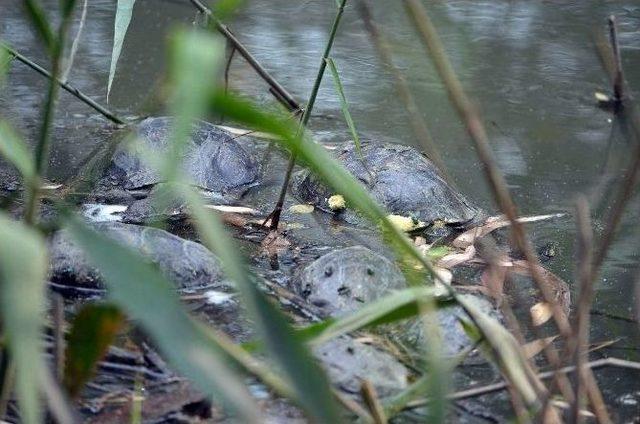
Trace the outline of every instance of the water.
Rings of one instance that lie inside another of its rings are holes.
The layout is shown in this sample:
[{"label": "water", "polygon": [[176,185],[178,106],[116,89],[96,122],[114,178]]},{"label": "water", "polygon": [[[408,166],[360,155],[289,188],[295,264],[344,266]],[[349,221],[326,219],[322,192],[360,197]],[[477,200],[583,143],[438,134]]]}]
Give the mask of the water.
[{"label": "water", "polygon": [[[593,200],[595,234],[602,234],[614,189],[634,147],[614,123],[611,114],[595,107],[595,91],[609,92],[609,83],[592,42],[595,34],[606,35],[606,17],[613,12],[618,18],[623,64],[630,87],[640,88],[640,6],[634,1],[567,1],[552,5],[542,2],[486,2],[466,1],[428,2],[429,9],[460,79],[482,113],[496,158],[522,213],[531,214],[572,212],[575,196],[582,192]],[[249,1],[230,26],[264,66],[297,98],[303,101],[309,94],[334,12],[332,1]],[[496,211],[475,152],[399,2],[377,2],[373,13],[390,39],[395,61],[406,75],[415,97],[450,172],[460,189],[487,210]],[[396,98],[391,76],[382,70],[355,9],[348,6],[332,54],[338,67],[356,126],[364,137],[414,145],[414,138],[400,102]],[[137,116],[151,112],[163,72],[165,39],[172,27],[191,23],[196,16],[188,1],[138,0],[108,105],[122,116]],[[637,324],[629,321],[634,316],[635,298],[634,283],[638,275],[640,199],[636,189],[598,280],[592,341],[621,340],[596,354],[639,360]],[[69,177],[98,142],[106,121],[71,96],[63,92],[55,125],[50,177],[58,181]],[[103,104],[110,61],[114,4],[111,0],[90,1],[88,19],[70,82]],[[0,98],[1,114],[15,123],[32,141],[36,135],[47,81],[15,62]],[[42,48],[28,24],[19,0],[3,0],[0,10],[0,38],[44,64]],[[330,142],[350,138],[331,79],[328,75],[320,90],[311,124],[319,140]],[[560,255],[548,266],[563,278],[572,282],[575,232],[573,217],[531,227],[531,237],[538,244],[553,240],[560,242]],[[231,68],[231,86],[263,103],[273,103],[265,86],[241,58],[236,57]],[[614,395],[638,390],[635,375],[609,370],[597,374],[606,381],[605,392]],[[620,398],[621,419],[639,413],[638,405]]]}]

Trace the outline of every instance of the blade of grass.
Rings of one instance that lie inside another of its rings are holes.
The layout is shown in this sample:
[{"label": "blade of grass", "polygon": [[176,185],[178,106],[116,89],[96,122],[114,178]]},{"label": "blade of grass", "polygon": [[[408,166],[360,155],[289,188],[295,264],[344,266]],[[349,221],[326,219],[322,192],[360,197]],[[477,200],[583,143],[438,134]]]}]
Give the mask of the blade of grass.
[{"label": "blade of grass", "polygon": [[118,0],[114,24],[114,34],[110,68],[109,72],[107,88],[107,103],[111,89],[122,47],[125,38],[132,16],[135,0]]},{"label": "blade of grass", "polygon": [[176,369],[192,380],[205,394],[214,395],[241,418],[248,422],[256,423],[260,421],[258,408],[245,387],[243,380],[220,349],[212,343],[213,339],[204,334],[185,312],[176,295],[170,282],[166,280],[156,268],[143,259],[141,255],[92,230],[78,220],[70,217],[67,222],[70,233],[78,243],[87,253],[89,259],[100,269],[109,290],[109,297],[146,330]]},{"label": "blade of grass", "polygon": [[[185,199],[189,205],[198,230],[205,244],[218,255],[228,278],[235,282],[245,305],[274,360],[284,374],[296,393],[296,399],[317,422],[336,422],[338,416],[327,378],[304,345],[296,340],[283,315],[269,302],[258,288],[255,279],[245,268],[243,263],[217,216],[206,211],[202,200],[190,188],[185,188],[184,179],[180,174],[178,164],[175,160],[164,162],[160,170],[162,175],[171,182],[177,196]],[[173,98],[171,103],[175,118],[171,136],[173,157],[181,157],[181,152],[190,134],[193,121],[205,113],[208,97],[207,82],[197,83],[201,74],[210,74],[222,62],[222,46],[218,40],[208,35],[193,32],[178,34],[172,41],[172,65]]]},{"label": "blade of grass", "polygon": [[51,55],[53,55],[57,44],[60,40],[56,40],[56,37],[51,27],[48,19],[43,9],[38,0],[25,0],[24,4],[28,14],[33,23],[33,24],[44,43],[46,48]]},{"label": "blade of grass", "polygon": [[325,58],[326,62],[333,77],[337,93],[340,100],[342,111],[354,141],[356,150],[359,156],[362,158],[361,146],[359,136],[356,130],[355,125],[348,108],[348,104],[336,65],[332,58]]},{"label": "blade of grass", "polygon": [[9,351],[16,370],[16,391],[21,410],[22,417],[25,423],[41,423],[43,418],[40,396],[40,378],[45,371],[44,354],[42,350],[41,333],[45,300],[44,284],[48,267],[46,249],[44,240],[40,234],[0,212],[0,313],[2,317],[3,328],[8,339]]},{"label": "blade of grass", "polygon": [[81,15],[80,20],[76,34],[73,40],[71,50],[67,59],[66,63],[66,67],[61,76],[61,80],[66,83],[70,73],[73,67],[73,65],[78,48],[80,39],[85,25],[87,15],[88,5],[88,0],[84,0],[83,2]]},{"label": "blade of grass", "polygon": [[[38,142],[36,146],[34,158],[37,177],[45,175],[48,164],[51,130],[59,88],[58,80],[61,69],[61,60],[71,19],[71,13],[75,4],[75,0],[67,0],[61,4],[61,22],[58,28],[57,36],[51,49],[52,69],[52,77],[49,83],[48,91],[43,113],[43,117]],[[28,188],[28,195],[25,213],[25,222],[29,224],[33,223],[37,220],[40,192],[40,186],[35,177]],[[34,21],[39,26],[48,24],[44,15],[40,16],[34,2],[33,8],[29,7]],[[41,30],[42,35],[46,36],[48,30]]]},{"label": "blade of grass", "polygon": [[436,297],[442,303],[452,299],[443,291],[439,292],[432,287],[415,287],[395,292],[364,306],[357,311],[343,318],[327,320],[304,328],[298,331],[297,335],[315,345],[321,344],[329,340],[360,329],[378,326],[409,318],[418,315],[418,300],[428,296]]}]

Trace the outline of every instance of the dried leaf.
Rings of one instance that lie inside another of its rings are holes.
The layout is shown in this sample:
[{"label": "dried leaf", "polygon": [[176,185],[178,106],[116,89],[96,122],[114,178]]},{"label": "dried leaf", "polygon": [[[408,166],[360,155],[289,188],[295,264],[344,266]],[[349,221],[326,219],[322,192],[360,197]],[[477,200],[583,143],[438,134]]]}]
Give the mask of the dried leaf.
[{"label": "dried leaf", "polygon": [[533,305],[530,309],[530,313],[533,325],[535,326],[539,326],[547,322],[553,315],[552,309],[549,303],[544,302],[540,302]]},{"label": "dried leaf", "polygon": [[559,337],[557,335],[552,336],[535,340],[524,345],[522,347],[523,352],[527,358],[532,358],[539,354],[543,350],[554,341]]}]

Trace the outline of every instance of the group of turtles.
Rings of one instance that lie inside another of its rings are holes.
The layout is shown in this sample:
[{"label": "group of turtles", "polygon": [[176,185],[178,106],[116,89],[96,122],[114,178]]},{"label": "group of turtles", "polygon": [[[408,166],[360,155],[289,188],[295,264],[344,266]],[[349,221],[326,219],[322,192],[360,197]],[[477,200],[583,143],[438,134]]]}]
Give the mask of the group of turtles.
[{"label": "group of turtles", "polygon": [[[233,283],[226,279],[216,256],[202,245],[162,229],[144,225],[159,218],[180,219],[189,213],[182,201],[157,202],[154,195],[160,191],[165,182],[144,157],[149,151],[161,157],[171,152],[170,138],[173,120],[167,117],[145,118],[128,131],[138,142],[122,141],[111,146],[105,156],[92,158],[74,183],[90,183],[93,191],[83,202],[121,205],[116,215],[105,218],[93,217],[94,229],[137,251],[154,263],[173,282],[180,293],[209,292],[217,294],[213,306],[242,308],[235,297]],[[480,223],[484,213],[448,183],[433,163],[412,147],[365,141],[359,150],[349,141],[334,150],[335,158],[364,185],[376,201],[390,213],[410,217],[428,227],[436,223],[448,233],[456,233]],[[295,266],[279,285],[325,318],[343,316],[366,304],[407,286],[404,276],[386,252],[374,251],[355,242],[353,246],[324,246],[326,253]],[[181,150],[180,170],[201,193],[206,202],[250,206],[267,215],[272,205],[245,205],[243,196],[250,190],[260,190],[264,181],[264,170],[251,144],[258,141],[245,137],[240,141],[234,134],[209,123],[200,121],[193,125],[191,135]],[[408,386],[411,374],[410,370],[390,352],[352,337],[343,336],[315,347],[314,353],[336,386],[347,393],[357,395],[362,378],[373,382],[380,396],[394,395]],[[66,293],[84,293],[99,297],[106,289],[99,270],[93,266],[65,230],[59,230],[50,237],[50,283],[54,289]],[[336,193],[305,168],[293,177],[292,193],[298,202],[314,206],[316,214],[330,215],[334,221],[346,226],[367,228],[360,214],[350,208],[332,209],[327,200]],[[470,344],[458,321],[463,312],[455,307],[439,312],[438,317],[447,330],[447,352],[453,356]],[[400,342],[405,346],[419,346],[424,336],[411,322],[402,327]],[[497,314],[491,302],[481,296],[471,295],[487,313]]]}]

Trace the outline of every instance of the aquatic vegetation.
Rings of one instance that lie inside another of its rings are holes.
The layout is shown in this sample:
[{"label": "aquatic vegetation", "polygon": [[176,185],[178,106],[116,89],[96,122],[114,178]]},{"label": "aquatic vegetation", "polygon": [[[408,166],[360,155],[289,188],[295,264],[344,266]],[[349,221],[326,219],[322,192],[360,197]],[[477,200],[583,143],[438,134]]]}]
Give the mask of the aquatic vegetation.
[{"label": "aquatic vegetation", "polygon": [[[638,171],[635,166],[620,196],[602,250],[593,254],[587,206],[581,205],[580,276],[582,287],[577,325],[568,320],[569,292],[566,283],[540,265],[522,224],[558,216],[521,217],[495,163],[481,119],[462,88],[421,2],[408,0],[403,3],[479,153],[489,184],[505,217],[488,217],[452,184],[423,122],[412,123],[430,159],[415,148],[360,139],[337,70],[330,53],[347,0],[336,1],[337,10],[309,100],[304,109],[265,71],[215,14],[198,0],[191,1],[206,16],[207,28],[176,29],[168,41],[167,70],[157,97],[167,115],[126,123],[128,137],[101,146],[101,154],[92,154],[76,180],[82,183],[44,191],[52,127],[59,87],[74,90],[62,80],[62,59],[75,1],[61,1],[57,32],[36,0],[26,1],[28,12],[53,64],[42,122],[34,155],[8,120],[0,119],[0,154],[20,173],[18,189],[10,190],[0,216],[0,416],[41,423],[47,409],[59,423],[74,421],[79,400],[104,371],[101,361],[117,348],[128,363],[121,367],[132,402],[127,410],[133,423],[146,419],[145,402],[172,406],[157,420],[171,420],[170,414],[197,409],[198,419],[219,418],[260,423],[276,409],[276,419],[299,417],[315,422],[383,422],[419,408],[419,420],[447,422],[451,417],[450,401],[508,387],[514,415],[521,420],[559,421],[563,412],[555,398],[560,394],[578,418],[588,406],[602,423],[610,419],[586,359],[592,284]],[[332,151],[315,141],[307,128],[326,65],[334,78],[337,97],[352,139]],[[277,100],[301,120],[233,92],[213,78],[224,68],[224,36],[270,86]],[[518,275],[532,278],[538,286],[525,295],[533,300],[533,330],[522,332],[503,286]],[[118,0],[107,89],[110,93],[135,1]],[[483,371],[505,382],[454,393],[454,385],[476,380],[460,365],[467,362],[491,364]],[[64,301],[54,292],[76,285],[92,299],[65,312],[73,317],[70,330],[65,327]],[[391,52],[381,41],[365,1],[358,4],[385,64],[392,69]],[[512,230],[520,252],[506,251],[492,237],[503,226]],[[546,385],[531,359],[542,351],[552,369],[553,382]],[[280,196],[271,215],[266,205],[251,203],[254,191]],[[288,183],[297,162],[304,168],[294,176],[293,194],[303,203],[284,206]],[[263,187],[276,168],[285,172],[281,193]],[[308,222],[317,221],[329,236],[319,241],[304,231]],[[290,155],[288,165],[272,168],[267,156],[280,155],[274,145]],[[218,115],[244,130],[234,133],[206,121]],[[77,91],[75,95],[116,123],[123,121]],[[93,209],[105,206],[104,222],[87,222]],[[580,374],[575,385],[568,381],[566,365],[573,363]],[[417,119],[416,103],[404,93],[407,108]],[[1,53],[30,62],[12,49],[0,47]],[[616,99],[622,103],[620,73],[618,68]],[[394,74],[400,91],[407,90],[402,75]],[[186,386],[185,393],[169,388],[177,381]],[[142,357],[129,358],[129,350],[143,352]],[[5,68],[0,53],[0,82]],[[538,334],[541,327],[558,335]],[[251,135],[268,135],[268,143]]]}]

